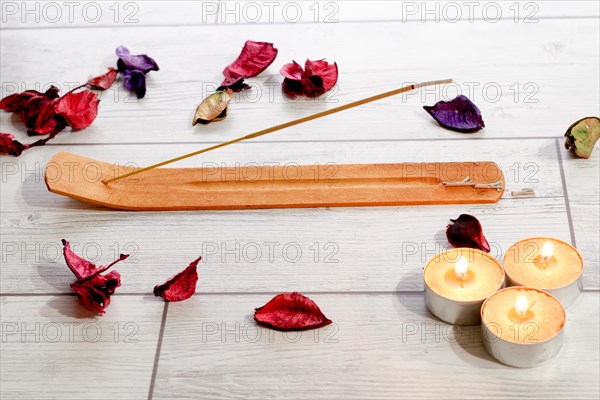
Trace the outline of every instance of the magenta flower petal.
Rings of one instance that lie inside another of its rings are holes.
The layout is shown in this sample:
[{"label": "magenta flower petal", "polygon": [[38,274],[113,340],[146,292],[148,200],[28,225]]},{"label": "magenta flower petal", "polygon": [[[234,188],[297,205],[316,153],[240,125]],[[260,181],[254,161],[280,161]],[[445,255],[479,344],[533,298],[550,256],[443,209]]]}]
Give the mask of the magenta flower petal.
[{"label": "magenta flower petal", "polygon": [[481,113],[477,106],[473,103],[464,95],[460,95],[449,102],[440,101],[433,106],[425,106],[423,107],[439,124],[448,129],[465,133],[473,133],[478,131],[485,126]]},{"label": "magenta flower petal", "polygon": [[279,51],[274,47],[272,43],[262,42],[258,42],[247,40],[238,58],[231,64],[224,69],[223,74],[225,79],[220,86],[231,88],[232,85],[241,78],[249,78],[257,75],[266,69],[275,59]]},{"label": "magenta flower petal", "polygon": [[222,82],[222,85],[217,88],[217,92],[222,91],[229,89],[234,92],[239,92],[242,90],[249,89],[252,87],[244,82],[245,77],[239,77],[238,79],[233,81],[229,81],[225,80],[226,81]]},{"label": "magenta flower petal", "polygon": [[338,75],[337,63],[330,64],[324,60],[311,61],[307,59],[305,63],[305,74],[303,83],[305,88],[304,91],[307,96],[312,97],[319,95],[330,90],[337,83]]},{"label": "magenta flower petal", "polygon": [[71,250],[69,242],[62,238],[63,247],[63,253],[66,263],[78,280],[83,280],[95,275],[99,274],[107,270],[117,263],[124,260],[129,257],[129,255],[121,254],[119,258],[106,266],[97,266],[89,261],[82,258],[77,255]]},{"label": "magenta flower petal", "polygon": [[110,297],[121,284],[120,275],[117,271],[112,271],[105,275],[98,273],[87,278],[79,280],[72,284],[71,287],[78,295],[79,303],[88,310],[101,314],[105,314],[105,309],[110,303]]},{"label": "magenta flower petal", "polygon": [[285,78],[281,89],[288,95],[297,95],[301,94],[310,97],[317,97],[330,90],[337,83],[338,75],[337,63],[330,64],[324,60],[311,61],[307,59],[305,63],[305,70],[299,64],[294,61],[283,66],[280,71],[281,75]]}]

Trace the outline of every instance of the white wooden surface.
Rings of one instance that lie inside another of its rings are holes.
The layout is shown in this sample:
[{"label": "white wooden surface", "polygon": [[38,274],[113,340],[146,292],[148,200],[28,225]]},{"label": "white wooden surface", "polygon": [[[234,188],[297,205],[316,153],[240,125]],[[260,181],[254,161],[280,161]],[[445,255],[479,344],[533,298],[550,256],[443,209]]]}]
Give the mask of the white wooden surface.
[{"label": "white wooden surface", "polygon": [[[119,20],[115,22],[112,2],[99,2],[103,17],[93,24],[76,14],[73,20],[26,17],[3,2],[0,73],[2,94],[53,83],[65,88],[114,63],[113,49],[120,43],[155,57],[162,71],[150,73],[148,95],[140,102],[126,98],[123,89],[103,94],[100,115],[92,127],[81,132],[61,134],[52,145],[26,152],[21,158],[0,157],[1,311],[0,398],[31,399],[329,398],[564,398],[591,399],[600,397],[599,310],[600,306],[599,227],[600,183],[598,147],[590,160],[576,159],[562,148],[564,130],[579,117],[599,114],[599,2],[518,2],[519,20],[514,22],[513,2],[497,2],[504,14],[495,24],[479,12],[473,22],[422,21],[421,10],[410,16],[405,2],[317,2],[320,23],[313,23],[313,2],[301,3],[302,16],[297,24],[281,13],[250,22],[252,2],[150,2],[119,2]],[[108,161],[142,165],[410,82],[450,77],[481,107],[487,127],[478,134],[464,135],[442,130],[420,108],[456,94],[456,88],[391,99],[181,163],[186,166],[277,163],[281,164],[493,160],[502,165],[508,185],[504,198],[496,205],[172,213],[128,213],[100,209],[47,193],[42,178],[45,164],[56,151],[65,150]],[[448,220],[466,212],[479,217],[497,258],[512,243],[526,236],[549,235],[574,243],[585,257],[584,293],[569,311],[564,350],[550,364],[531,370],[512,369],[494,362],[482,348],[478,328],[470,328],[456,341],[457,330],[435,320],[423,307],[421,270],[426,260],[447,245],[443,232]],[[235,58],[245,39],[273,41],[280,50],[278,59],[262,76],[251,79],[254,89],[234,101],[225,122],[191,128],[191,114],[210,86],[220,81],[220,70]],[[101,263],[110,261],[116,252],[134,252],[118,269],[124,279],[104,317],[92,316],[79,306],[68,285],[73,280],[59,253],[61,237],[75,242],[76,250]],[[309,294],[336,325],[295,336],[259,329],[252,323],[252,311],[280,291],[298,290]],[[339,89],[319,101],[286,102],[280,92],[278,68],[284,63],[309,57],[336,60],[340,68]],[[151,295],[151,288],[202,254],[197,294],[188,302],[167,305]],[[20,119],[1,113],[0,129],[26,140]],[[533,187],[535,197],[514,199],[509,192]],[[333,9],[338,22],[322,21]],[[449,2],[431,3],[429,7],[447,8]],[[134,10],[136,23],[123,18]],[[534,10],[533,23],[522,19]]]}]

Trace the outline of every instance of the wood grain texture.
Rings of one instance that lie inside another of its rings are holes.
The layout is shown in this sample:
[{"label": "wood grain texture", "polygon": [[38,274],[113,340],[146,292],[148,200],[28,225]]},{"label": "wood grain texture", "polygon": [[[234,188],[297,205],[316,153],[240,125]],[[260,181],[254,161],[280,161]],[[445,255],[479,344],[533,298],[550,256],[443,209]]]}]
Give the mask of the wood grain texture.
[{"label": "wood grain texture", "polygon": [[[578,158],[570,152],[563,152],[562,157],[571,215],[573,222],[573,231],[577,247],[584,257],[584,266],[588,271],[595,270],[588,275],[587,287],[600,289],[600,273],[598,273],[600,256],[600,237],[598,230],[600,223],[600,158],[598,154],[598,147],[595,148],[593,156],[587,160]],[[560,151],[562,150],[562,141]]]},{"label": "wood grain texture", "polygon": [[[55,139],[56,143],[222,142],[239,136],[410,83],[426,80],[452,78],[459,84],[429,91],[421,90],[403,97],[389,99],[286,130],[269,140],[287,140],[464,139],[466,135],[441,129],[421,107],[463,92],[481,108],[487,127],[470,138],[557,137],[575,120],[582,116],[596,113],[600,94],[591,88],[599,85],[597,70],[599,38],[588,33],[599,29],[599,19],[542,20],[535,24],[495,24],[483,21],[463,24],[406,24],[390,22],[371,24],[350,23],[346,24],[286,25],[284,31],[279,24],[229,26],[105,28],[81,29],[76,36],[68,29],[1,31],[3,54],[21,54],[19,65],[2,62],[3,95],[37,86],[43,87],[53,83],[64,89],[84,81],[115,63],[114,48],[123,43],[135,53],[147,53],[156,59],[162,70],[148,74],[148,94],[142,101],[132,98],[119,82],[103,94],[99,116],[92,126],[81,132],[64,132]],[[278,58],[263,74],[248,81],[256,88],[234,96],[226,120],[206,126],[192,126],[191,121],[197,105],[221,83],[221,70],[236,58],[243,44],[248,39],[273,41],[279,50]],[[282,78],[278,71],[284,63],[324,57],[339,64],[340,74],[337,87],[319,99],[286,100],[280,90]],[[0,119],[4,131],[16,133],[25,132],[19,118],[3,112]],[[44,61],[54,67],[40,70],[36,54],[20,49],[44,47]],[[409,38],[420,40],[378,40],[378,46],[355,46],[366,38]],[[54,43],[73,50],[79,56],[72,62],[64,62],[65,55]],[[93,41],[101,34],[103,41],[94,46],[82,45]],[[190,43],[200,43],[191,50]]]},{"label": "wood grain texture", "polygon": [[307,2],[290,0],[273,2],[247,0],[225,1],[132,1],[109,2],[80,1],[70,6],[63,3],[45,0],[30,4],[7,1],[3,9],[2,29],[41,29],[64,28],[123,27],[133,28],[144,26],[200,25],[217,23],[224,24],[273,24],[292,23],[311,24],[318,23],[329,24],[362,21],[367,22],[386,20],[405,22],[440,22],[449,24],[485,19],[504,22],[533,23],[545,18],[592,18],[600,15],[599,4],[594,1],[570,1],[568,6],[555,1],[548,0],[532,2],[507,2],[481,1],[470,6],[463,3],[444,0],[424,7],[421,2],[371,1],[367,2],[340,0],[334,2],[325,0]]},{"label": "wood grain texture", "polygon": [[404,399],[425,398],[466,399],[497,398],[502,399],[545,398],[589,399],[598,397],[600,391],[597,334],[599,326],[599,293],[584,293],[568,315],[564,346],[558,356],[547,365],[532,369],[520,369],[503,366],[489,357],[482,346],[479,326],[460,329],[437,321],[425,308],[422,295],[399,294],[378,295],[314,295],[310,296],[335,324],[315,331],[284,333],[256,327],[252,319],[253,309],[269,301],[271,295],[197,296],[185,303],[170,305],[154,395],[154,399],[185,398],[242,399],[328,399],[333,398],[356,399]]},{"label": "wood grain texture", "polygon": [[140,297],[114,297],[105,316],[97,317],[79,306],[76,296],[37,296],[33,297],[0,297],[2,332],[2,344],[0,374],[2,382],[0,396],[7,399],[24,400],[51,399],[103,399],[110,398],[127,400],[147,398],[164,302]]},{"label": "wood grain texture", "polygon": [[[13,159],[3,160],[2,171],[8,183],[2,193],[2,233],[6,256],[2,286],[2,293],[56,292],[68,290],[69,271],[64,266],[58,245],[61,237],[79,243],[79,248],[96,261],[106,263],[123,251],[135,251],[135,255],[119,270],[123,275],[123,292],[149,293],[154,285],[172,274],[198,255],[204,255],[199,286],[204,291],[219,292],[288,290],[295,282],[301,290],[329,291],[350,290],[359,291],[422,290],[421,270],[428,258],[447,245],[444,230],[449,220],[464,212],[471,213],[480,218],[495,255],[501,259],[503,249],[526,237],[546,235],[569,241],[570,237],[554,140],[535,140],[525,149],[517,141],[462,141],[459,148],[448,142],[431,143],[425,149],[418,143],[341,143],[325,143],[316,148],[311,145],[286,143],[249,145],[229,148],[216,158],[205,160],[206,165],[252,165],[270,162],[285,165],[371,160],[385,162],[397,160],[397,154],[405,154],[408,161],[446,159],[460,161],[478,151],[482,158],[495,153],[507,177],[507,192],[504,199],[494,206],[439,206],[399,208],[290,210],[237,212],[225,211],[182,213],[130,213],[106,210],[70,200],[47,192],[43,183],[43,171],[38,175],[34,172],[36,164],[50,158],[55,149],[48,147],[26,153],[15,166]],[[64,149],[93,157],[110,154],[113,161],[126,162],[132,147],[118,146],[68,146]],[[597,281],[597,267],[591,258],[584,273],[586,287]],[[534,187],[537,198],[512,198],[509,192]],[[152,146],[136,148],[145,159],[152,156]],[[183,145],[164,145],[166,152],[176,154]],[[530,148],[539,149],[533,162],[529,157]],[[192,166],[192,160],[186,160],[183,166]],[[585,260],[592,254],[583,252]]]},{"label": "wood grain texture", "polygon": [[[239,166],[208,168],[156,168],[145,171],[126,166],[121,166],[67,152],[59,152],[49,162],[56,170],[46,169],[45,182],[50,192],[84,202],[112,209],[134,211],[242,210],[257,209],[347,207],[408,206],[451,204],[488,204],[498,202],[504,193],[504,175],[496,163],[487,161],[475,161],[455,163],[410,163],[376,164],[297,165],[292,168],[285,166]],[[98,169],[101,179],[89,180],[85,169],[91,165]],[[117,181],[110,180],[137,172],[142,172]]]},{"label": "wood grain texture", "polygon": [[[475,22],[435,22],[436,11],[422,24],[422,10],[406,16],[408,2],[303,2],[299,23],[290,23],[277,11],[272,20],[249,21],[252,2],[129,1],[118,3],[120,14],[116,23],[110,2],[100,2],[102,18],[93,24],[77,15],[74,21],[21,20],[21,14],[7,15],[4,1],[0,33],[0,96],[53,83],[65,91],[115,64],[114,49],[120,44],[155,58],[162,70],[149,74],[147,98],[137,101],[118,85],[103,94],[99,118],[84,132],[62,132],[51,145],[24,153],[20,158],[0,157],[0,290],[1,296],[0,397],[19,400],[44,399],[304,398],[511,399],[538,398],[587,399],[600,398],[598,330],[600,305],[598,148],[590,160],[575,159],[556,145],[568,126],[580,117],[597,114],[600,101],[598,65],[599,53],[600,4],[596,1],[527,1],[518,3],[519,20],[514,22],[514,2],[480,2]],[[101,160],[142,166],[409,83],[450,77],[459,83],[439,91],[423,91],[377,103],[175,165],[181,167],[468,161],[476,158],[496,161],[505,172],[507,189],[498,205],[381,208],[142,213],[109,211],[48,193],[43,182],[44,167],[57,151],[69,151]],[[479,217],[496,258],[516,240],[544,234],[577,244],[585,261],[583,294],[569,311],[564,349],[550,364],[530,370],[510,369],[490,359],[481,346],[479,327],[460,332],[435,320],[423,307],[422,269],[428,259],[448,245],[443,231],[449,220],[465,212]],[[280,52],[276,61],[261,76],[249,80],[253,88],[233,99],[226,120],[206,126],[190,126],[196,105],[220,83],[222,68],[232,62],[247,39],[273,41]],[[60,238],[70,240],[76,252],[104,265],[123,252],[133,255],[117,267],[124,280],[103,317],[88,316],[68,287],[74,278],[62,260]],[[315,300],[335,325],[297,336],[261,329],[256,331],[252,311],[281,291],[301,290]],[[339,63],[339,86],[319,100],[290,101],[281,95],[279,70],[285,62],[324,58]],[[422,105],[453,97],[461,90],[481,108],[487,128],[468,136],[443,130],[421,109]],[[196,295],[186,302],[168,304],[150,294],[153,286],[180,270],[199,254],[204,256]],[[28,143],[20,117],[0,111],[0,131],[13,133]],[[481,17],[482,7],[498,3],[504,15],[496,24]],[[510,192],[533,188],[535,197],[513,198]],[[135,23],[125,23],[130,3],[138,7]],[[454,2],[442,1],[426,6],[441,9]],[[35,333],[12,332],[15,323]],[[338,23],[324,22],[334,8]],[[97,326],[103,330],[99,342],[92,342]],[[137,326],[136,342],[124,341]],[[69,323],[74,323],[74,341],[69,341]],[[315,24],[313,10],[316,3],[320,22]],[[535,9],[533,24],[523,20]],[[53,343],[57,323],[62,336]],[[293,2],[278,2],[278,10]]]}]

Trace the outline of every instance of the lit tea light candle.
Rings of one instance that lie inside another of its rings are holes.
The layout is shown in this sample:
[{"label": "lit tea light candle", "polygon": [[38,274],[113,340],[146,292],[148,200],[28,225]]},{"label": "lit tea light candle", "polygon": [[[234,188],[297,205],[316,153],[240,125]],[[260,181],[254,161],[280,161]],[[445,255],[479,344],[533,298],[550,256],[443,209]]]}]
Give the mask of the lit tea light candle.
[{"label": "lit tea light candle", "polygon": [[565,310],[559,301],[551,295],[541,290],[527,287],[510,287],[501,290],[489,297],[483,304],[481,312],[483,343],[489,354],[504,364],[516,367],[532,367],[548,361],[558,353],[563,344],[563,332],[566,319]]},{"label": "lit tea light candle", "polygon": [[572,246],[562,241],[556,239],[539,237],[527,239],[518,242],[509,248],[504,257],[504,267],[507,278],[507,286],[526,286],[544,290],[556,297],[566,307],[571,306],[581,292],[581,279],[583,268],[583,260],[578,251]]},{"label": "lit tea light candle", "polygon": [[465,248],[458,248],[443,252],[433,257],[424,268],[425,294],[425,303],[430,312],[440,319],[451,324],[469,325],[480,323],[480,308],[485,299],[504,286],[504,272],[500,264],[495,258],[480,250]]}]

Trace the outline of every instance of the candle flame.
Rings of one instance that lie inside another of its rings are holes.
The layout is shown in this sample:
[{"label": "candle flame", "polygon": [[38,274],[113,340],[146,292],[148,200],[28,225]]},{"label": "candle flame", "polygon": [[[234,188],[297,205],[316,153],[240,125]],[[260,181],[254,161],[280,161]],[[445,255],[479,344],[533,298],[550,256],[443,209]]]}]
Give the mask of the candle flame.
[{"label": "candle flame", "polygon": [[455,272],[457,276],[461,279],[465,279],[465,278],[467,274],[467,260],[463,257],[461,256],[455,265]]},{"label": "candle flame", "polygon": [[546,242],[543,246],[541,251],[541,255],[543,260],[548,260],[552,258],[553,254],[553,247],[551,243],[550,242]]},{"label": "candle flame", "polygon": [[528,308],[528,302],[527,298],[523,295],[519,295],[516,301],[515,305],[515,309],[518,315],[522,316],[523,317],[527,314]]}]

